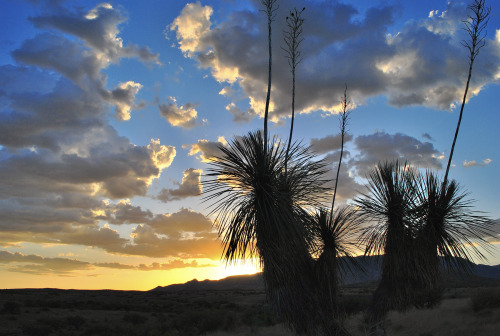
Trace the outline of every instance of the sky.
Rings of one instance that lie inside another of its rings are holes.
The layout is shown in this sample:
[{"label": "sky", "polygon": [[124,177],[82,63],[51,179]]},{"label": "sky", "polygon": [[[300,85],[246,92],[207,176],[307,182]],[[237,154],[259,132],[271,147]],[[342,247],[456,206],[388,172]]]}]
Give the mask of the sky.
[{"label": "sky", "polygon": [[[0,0],[0,263],[0,288],[55,287],[59,288],[144,290],[194,279],[219,279],[229,275],[257,272],[258,266],[251,262],[227,265],[221,259],[222,252],[209,202],[203,202],[203,180],[209,166],[208,161],[237,136],[262,128],[267,84],[267,23],[259,0],[221,0],[189,2],[174,0],[116,1]],[[366,173],[379,161],[399,159],[423,169],[433,169],[442,176],[448,160],[468,70],[467,53],[461,42],[467,38],[462,20],[467,17],[467,2],[426,0],[344,1],[281,1],[273,26],[273,76],[269,132],[285,140],[289,131],[291,106],[291,74],[282,48],[285,19],[291,9],[305,7],[301,64],[297,68],[296,116],[293,136],[331,163],[330,180],[334,178],[340,147],[338,108],[345,85],[353,105],[337,195],[339,202],[348,203],[364,189]],[[474,201],[474,208],[500,223],[499,135],[500,59],[500,7],[491,0],[492,9],[485,44],[475,62],[469,94],[450,172]],[[500,251],[497,244],[485,264],[500,264]]]}]

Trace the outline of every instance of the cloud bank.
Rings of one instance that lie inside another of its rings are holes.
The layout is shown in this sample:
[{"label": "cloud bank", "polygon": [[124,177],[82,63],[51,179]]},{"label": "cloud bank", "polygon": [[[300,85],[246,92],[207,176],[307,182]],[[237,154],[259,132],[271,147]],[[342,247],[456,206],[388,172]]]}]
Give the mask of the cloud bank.
[{"label": "cloud bank", "polygon": [[[133,111],[142,105],[135,100],[143,84],[130,80],[111,85],[105,72],[107,68],[125,58],[133,58],[149,67],[159,64],[158,56],[147,48],[125,43],[119,36],[119,25],[126,20],[120,10],[107,3],[103,3],[88,11],[78,8],[62,8],[57,4],[47,7],[30,20],[38,30],[37,35],[26,40],[11,54],[16,64],[0,65],[0,76],[3,80],[0,96],[0,220],[0,244],[6,247],[20,246],[24,243],[78,245],[99,248],[111,254],[174,258],[171,262],[129,267],[117,263],[99,264],[61,258],[48,258],[5,251],[0,252],[0,262],[16,272],[66,275],[74,271],[84,271],[99,267],[146,270],[186,267],[201,267],[195,262],[183,262],[178,258],[220,258],[219,245],[210,220],[200,213],[185,209],[172,213],[156,214],[131,204],[130,199],[136,196],[146,196],[152,181],[171,165],[177,154],[175,147],[163,144],[157,139],[151,139],[147,145],[135,145],[127,138],[120,135],[110,123],[110,109],[117,122],[125,122],[133,117]],[[162,191],[164,201],[198,195],[202,191],[199,182],[201,170],[187,169],[181,182],[176,189]],[[188,128],[193,126],[197,115],[193,105],[188,103],[181,107],[165,107],[164,115],[172,125]],[[114,226],[125,226],[133,233],[129,236],[122,236]]]},{"label": "cloud bank", "polygon": [[[465,38],[461,22],[467,16],[465,3],[449,2],[446,8],[433,10],[427,18],[408,22],[395,34],[391,35],[389,29],[399,14],[397,6],[370,7],[361,14],[354,5],[333,1],[323,2],[308,2],[306,6],[302,49],[303,61],[297,69],[297,86],[296,108],[298,112],[328,111],[333,114],[338,103],[331,98],[341,96],[346,82],[353,99],[358,104],[375,95],[387,95],[390,104],[400,107],[418,105],[449,110],[461,99],[467,70],[466,51],[460,43]],[[186,4],[179,16],[166,27],[176,37],[179,50],[187,57],[196,60],[202,68],[209,69],[214,79],[222,83],[237,85],[248,99],[249,107],[245,113],[232,102],[226,109],[232,113],[235,121],[246,121],[254,115],[263,116],[267,84],[267,22],[262,14],[260,0],[251,0],[251,8],[231,12],[223,19],[213,20],[213,8],[199,2]],[[495,39],[488,38],[475,67],[475,73],[471,83],[471,92],[476,96],[483,86],[496,81],[500,74],[500,42],[498,31]],[[276,122],[290,114],[290,73],[286,62],[273,62],[273,89],[270,119]],[[294,0],[281,5],[274,23],[273,49],[275,59],[282,56],[282,38],[279,34],[283,31],[288,8],[302,8],[304,3]],[[232,97],[226,89],[220,93]]]}]

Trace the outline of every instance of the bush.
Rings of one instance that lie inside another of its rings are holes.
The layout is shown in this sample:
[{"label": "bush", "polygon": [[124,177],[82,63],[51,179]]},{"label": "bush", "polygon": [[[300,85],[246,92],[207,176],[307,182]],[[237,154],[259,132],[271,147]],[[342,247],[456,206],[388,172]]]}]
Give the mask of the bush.
[{"label": "bush", "polygon": [[339,304],[341,312],[348,316],[356,314],[360,312],[365,311],[368,309],[370,303],[371,297],[367,295],[345,295],[340,297]]},{"label": "bush", "polygon": [[148,319],[146,316],[136,313],[128,313],[123,316],[123,320],[126,322],[132,323],[134,325],[144,324]]},{"label": "bush", "polygon": [[471,303],[473,311],[476,312],[483,310],[500,308],[500,288],[483,288],[476,291],[471,297]]},{"label": "bush", "polygon": [[105,336],[116,335],[115,330],[108,325],[110,324],[98,323],[92,323],[87,326],[83,334],[83,335],[88,336]]},{"label": "bush", "polygon": [[9,301],[5,302],[3,307],[2,312],[8,314],[19,314],[21,310],[21,306],[19,303],[12,301]]},{"label": "bush", "polygon": [[63,326],[63,320],[60,319],[56,317],[45,316],[40,318],[37,321],[38,326],[46,326],[50,328],[51,330],[56,331],[62,328]]},{"label": "bush", "polygon": [[84,317],[77,315],[73,315],[71,316],[67,316],[65,319],[65,321],[66,325],[70,326],[78,330],[86,323],[86,319]]},{"label": "bush", "polygon": [[32,324],[28,324],[30,325],[25,325],[23,328],[23,335],[30,336],[47,336],[51,334],[53,330],[50,326],[44,325]]}]

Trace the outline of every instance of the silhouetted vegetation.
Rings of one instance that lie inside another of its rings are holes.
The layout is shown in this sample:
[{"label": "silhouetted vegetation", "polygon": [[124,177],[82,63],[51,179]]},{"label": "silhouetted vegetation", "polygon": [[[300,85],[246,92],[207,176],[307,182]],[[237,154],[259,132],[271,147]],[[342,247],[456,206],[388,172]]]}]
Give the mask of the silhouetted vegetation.
[{"label": "silhouetted vegetation", "polygon": [[[0,335],[52,335],[56,336],[103,335],[144,335],[155,336],[178,335],[267,335],[266,330],[273,330],[275,335],[289,335],[290,331],[283,328],[282,323],[266,299],[263,291],[220,290],[216,291],[154,291],[148,292],[59,290],[56,296],[48,294],[46,289],[38,290],[0,290],[0,306],[4,306],[8,302],[19,302],[20,310],[15,314],[0,313]],[[434,324],[433,335],[465,335],[461,331],[471,330],[470,320],[462,321],[464,314],[472,315],[479,320],[483,319],[480,331],[495,322],[494,316],[500,315],[499,297],[500,289],[498,280],[492,283],[494,287],[485,287],[483,280],[463,280],[462,285],[467,285],[473,288],[454,288],[445,290],[443,305],[433,309],[431,313],[436,321],[428,322]],[[374,284],[368,283],[338,288],[338,307],[342,314],[342,319],[351,334],[365,336],[364,329],[363,312],[369,307]],[[403,316],[388,314],[387,330],[392,331],[403,326],[408,329],[415,328],[421,324],[418,311],[411,311]],[[444,320],[453,321],[454,333],[446,333],[450,326],[440,324]],[[62,303],[60,308],[45,308],[53,303],[54,296]],[[490,334],[471,331],[469,334],[485,336]],[[421,332],[433,330],[428,328]],[[30,302],[29,306],[22,302]],[[412,335],[419,335],[414,333],[406,333]]]},{"label": "silhouetted vegetation", "polygon": [[288,17],[286,17],[287,30],[283,32],[286,48],[282,48],[286,53],[286,55],[292,76],[292,91],[291,114],[291,119],[290,130],[285,158],[285,177],[287,174],[287,165],[290,148],[292,143],[295,113],[295,102],[296,80],[296,68],[302,59],[301,55],[300,46],[303,40],[302,36],[304,19],[302,18],[302,14],[305,9],[305,8],[299,11],[295,9],[291,11]]},{"label": "silhouetted vegetation", "polygon": [[[268,139],[268,119],[271,93],[272,67],[271,28],[278,8],[276,0],[261,0],[268,23],[268,82],[263,131],[252,132],[245,136],[237,137],[226,146],[218,146],[222,154],[212,160],[205,189],[205,199],[213,202],[212,213],[217,215],[215,222],[222,238],[225,260],[229,262],[250,257],[258,257],[262,267],[267,296],[272,307],[279,317],[298,334],[349,335],[342,322],[347,311],[353,311],[364,304],[350,304],[339,296],[339,277],[353,267],[357,267],[351,248],[356,242],[364,246],[365,255],[382,255],[382,275],[367,310],[368,328],[373,335],[386,335],[384,322],[390,310],[405,311],[413,307],[422,308],[433,307],[440,302],[443,292],[441,256],[449,270],[464,272],[470,271],[472,255],[485,258],[479,248],[488,247],[486,236],[490,235],[491,221],[472,210],[471,203],[460,190],[457,181],[448,181],[448,174],[465,103],[474,61],[484,43],[484,33],[490,10],[482,0],[474,0],[469,9],[472,13],[464,24],[471,40],[463,43],[469,51],[469,71],[460,115],[443,183],[431,170],[424,176],[409,163],[387,162],[379,164],[368,176],[368,192],[355,199],[356,208],[335,208],[335,204],[350,108],[346,87],[341,101],[340,122],[341,148],[330,210],[324,210],[325,196],[324,184],[325,163],[300,144],[292,142],[295,114],[295,69],[301,59],[299,47],[302,41],[303,10],[293,10],[286,19],[285,49],[292,74],[292,101],[290,134],[286,146],[275,137]],[[361,220],[368,224],[357,241],[358,230]]]},{"label": "silhouetted vegetation", "polygon": [[472,308],[475,312],[479,312],[485,310],[500,309],[500,288],[482,288],[475,291],[471,297],[471,302]]},{"label": "silhouetted vegetation", "polygon": [[473,68],[474,62],[479,53],[481,48],[485,46],[486,28],[489,20],[489,16],[492,8],[485,5],[485,0],[473,0],[472,4],[467,7],[472,13],[468,15],[468,19],[463,21],[465,26],[464,30],[468,33],[469,39],[462,42],[465,48],[469,51],[468,67],[468,75],[465,87],[458,121],[447,165],[443,185],[447,183],[449,171],[460,126],[466,101]]},{"label": "silhouetted vegetation", "polygon": [[449,183],[446,190],[441,190],[442,185],[431,171],[421,177],[416,169],[394,162],[379,164],[369,175],[368,194],[363,195],[355,200],[363,219],[373,223],[363,231],[361,243],[366,246],[365,254],[382,255],[382,278],[374,294],[367,317],[373,333],[377,330],[383,335],[383,321],[390,310],[404,311],[413,306],[420,308],[430,307],[439,303],[443,289],[441,259],[449,271],[471,273],[472,255],[480,258],[484,258],[480,248],[488,248],[487,236],[491,236],[491,221],[471,209],[471,201],[466,200],[466,193],[461,193],[455,180]]}]

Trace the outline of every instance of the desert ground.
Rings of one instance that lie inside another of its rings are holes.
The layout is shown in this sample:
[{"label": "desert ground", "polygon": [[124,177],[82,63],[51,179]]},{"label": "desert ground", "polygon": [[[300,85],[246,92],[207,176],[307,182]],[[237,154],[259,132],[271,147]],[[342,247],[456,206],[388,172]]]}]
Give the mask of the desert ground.
[{"label": "desert ground", "polygon": [[[293,335],[290,331],[278,321],[266,301],[265,293],[261,290],[187,290],[177,289],[169,291],[119,291],[103,290],[99,291],[40,289],[11,289],[0,291],[0,336],[13,335],[144,335],[152,336],[191,335],[227,336],[232,335]],[[403,313],[391,312],[386,323],[389,335],[412,336],[438,336],[465,335],[488,336],[497,335],[500,328],[500,283],[486,286],[479,284],[462,287],[447,288],[442,302],[437,308],[420,310],[413,309]],[[373,284],[344,288],[341,300],[346,314],[346,328],[355,336],[367,335],[363,312],[369,301]]]}]

